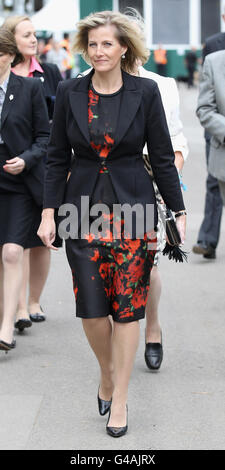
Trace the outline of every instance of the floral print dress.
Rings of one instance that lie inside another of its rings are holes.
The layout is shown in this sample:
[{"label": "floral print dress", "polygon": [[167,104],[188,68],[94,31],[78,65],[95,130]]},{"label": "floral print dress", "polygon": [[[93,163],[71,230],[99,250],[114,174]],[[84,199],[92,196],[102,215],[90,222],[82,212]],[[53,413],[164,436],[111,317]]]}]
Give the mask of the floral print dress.
[{"label": "floral print dress", "polygon": [[[144,318],[150,279],[150,274],[154,260],[156,246],[153,243],[153,249],[149,249],[147,237],[143,239],[131,239],[123,238],[123,220],[116,220],[112,209],[114,204],[118,202],[110,177],[109,171],[107,167],[107,158],[115,142],[116,136],[116,129],[123,89],[111,95],[103,95],[96,92],[90,84],[88,98],[88,118],[90,137],[90,144],[103,162],[91,200],[91,206],[97,203],[104,203],[110,208],[110,212],[102,215],[109,221],[108,229],[97,239],[91,231],[86,236],[86,240],[66,240],[67,256],[71,267],[73,278],[73,285],[76,301],[76,316],[83,318],[89,318],[104,317],[110,314],[114,321],[123,322],[135,321]],[[94,220],[90,216],[90,221]]]}]

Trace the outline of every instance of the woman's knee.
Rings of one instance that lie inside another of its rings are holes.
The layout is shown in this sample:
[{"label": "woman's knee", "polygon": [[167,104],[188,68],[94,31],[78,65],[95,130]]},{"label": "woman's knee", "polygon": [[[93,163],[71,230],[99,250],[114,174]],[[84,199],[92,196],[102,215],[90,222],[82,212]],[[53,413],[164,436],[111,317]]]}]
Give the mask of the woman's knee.
[{"label": "woman's knee", "polygon": [[18,262],[22,262],[23,256],[23,248],[19,245],[11,243],[8,243],[4,245],[2,251],[2,259],[3,265],[14,265],[20,263]]},{"label": "woman's knee", "polygon": [[83,325],[86,328],[94,329],[102,326],[105,322],[109,321],[109,318],[107,317],[96,317],[94,318],[90,318],[82,319]]}]

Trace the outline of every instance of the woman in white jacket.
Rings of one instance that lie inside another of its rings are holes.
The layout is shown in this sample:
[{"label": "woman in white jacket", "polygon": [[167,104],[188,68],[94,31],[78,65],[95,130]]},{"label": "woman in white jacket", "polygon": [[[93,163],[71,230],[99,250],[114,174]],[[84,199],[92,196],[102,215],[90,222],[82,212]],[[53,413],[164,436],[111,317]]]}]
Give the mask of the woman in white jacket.
[{"label": "woman in white jacket", "polygon": [[[162,335],[159,321],[158,310],[161,292],[161,281],[158,269],[159,255],[163,248],[164,229],[161,220],[159,223],[157,236],[158,238],[158,250],[155,257],[154,266],[151,272],[151,280],[146,310],[145,356],[146,365],[150,369],[156,370],[160,368],[163,358]],[[188,155],[188,148],[187,141],[183,133],[183,128],[179,114],[179,95],[176,83],[174,79],[169,77],[163,77],[146,69],[138,64],[135,73],[142,77],[152,79],[158,84],[163,104],[169,130],[172,144],[175,155],[175,164],[179,174],[181,173],[185,161]],[[144,156],[146,163],[147,168],[149,159],[147,153],[147,149],[145,146],[144,151]],[[160,203],[160,196],[156,187],[156,195],[158,203]]]}]

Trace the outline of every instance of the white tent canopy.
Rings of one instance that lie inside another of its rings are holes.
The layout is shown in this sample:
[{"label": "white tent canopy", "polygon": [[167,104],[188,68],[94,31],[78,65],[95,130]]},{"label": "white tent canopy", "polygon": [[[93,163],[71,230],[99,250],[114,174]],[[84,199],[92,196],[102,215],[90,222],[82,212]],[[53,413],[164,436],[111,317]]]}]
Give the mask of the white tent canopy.
[{"label": "white tent canopy", "polygon": [[49,0],[49,2],[39,11],[31,17],[32,23],[34,24],[36,31],[46,31],[57,32],[61,31],[68,32],[75,31],[77,22],[80,18],[79,4],[79,0]]}]

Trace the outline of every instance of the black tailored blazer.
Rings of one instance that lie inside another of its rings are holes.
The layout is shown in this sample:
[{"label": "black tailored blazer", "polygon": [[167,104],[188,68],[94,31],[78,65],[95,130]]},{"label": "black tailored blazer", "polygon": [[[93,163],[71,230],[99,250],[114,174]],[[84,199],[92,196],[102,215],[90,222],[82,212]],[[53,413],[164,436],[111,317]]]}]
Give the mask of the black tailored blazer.
[{"label": "black tailored blazer", "polygon": [[1,115],[1,136],[9,152],[11,158],[18,156],[24,160],[26,165],[21,175],[28,187],[28,189],[32,188],[32,194],[38,204],[42,206],[43,198],[43,186],[47,147],[49,136],[49,122],[46,103],[41,83],[38,79],[21,77],[11,72]]},{"label": "black tailored blazer", "polygon": [[[147,143],[154,177],[165,202],[172,210],[177,211],[184,209],[184,205],[177,171],[174,165],[174,155],[161,99],[157,84],[152,80],[133,76],[123,72],[123,89],[119,117],[115,134],[115,142],[106,160],[102,161],[90,145],[90,140],[88,124],[88,92],[90,81],[94,72],[93,70],[85,77],[68,80],[59,84],[57,94],[48,152],[44,194],[44,208],[57,208],[63,203],[67,202],[75,204],[79,210],[81,194],[91,196],[98,176],[102,162],[107,166],[119,204],[129,203],[132,207],[135,203],[148,204],[155,204],[155,195],[151,179],[144,166],[142,155],[143,147]],[[70,178],[67,183],[67,177],[70,166],[71,147],[76,157],[72,165]],[[157,216],[155,212],[155,222],[157,222]]]},{"label": "black tailored blazer", "polygon": [[43,70],[43,73],[36,71],[32,74],[35,78],[39,78],[42,83],[45,97],[47,105],[49,117],[49,120],[52,120],[54,109],[55,98],[57,89],[59,82],[63,80],[60,72],[58,68],[55,64],[47,63],[40,64]]}]

